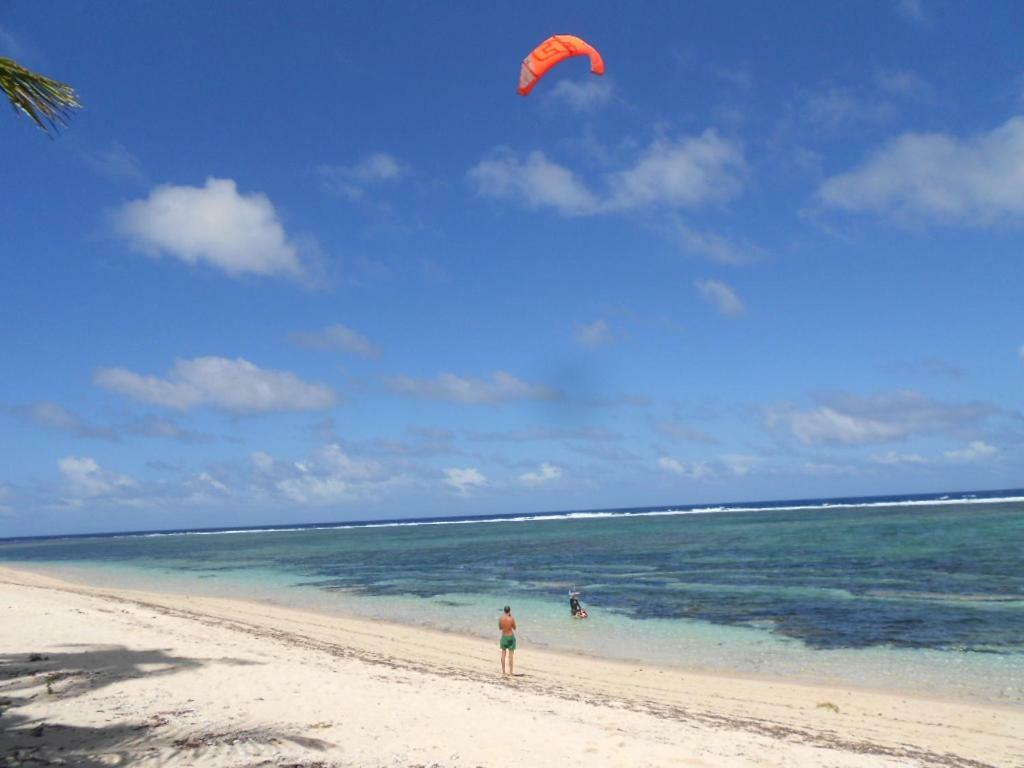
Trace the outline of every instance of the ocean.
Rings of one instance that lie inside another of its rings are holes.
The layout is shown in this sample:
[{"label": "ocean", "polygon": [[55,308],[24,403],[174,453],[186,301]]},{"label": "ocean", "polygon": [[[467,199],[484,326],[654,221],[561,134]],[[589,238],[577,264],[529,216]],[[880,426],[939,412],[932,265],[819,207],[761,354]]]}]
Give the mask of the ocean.
[{"label": "ocean", "polygon": [[[861,686],[1024,705],[1024,491],[987,492],[670,507],[299,526],[0,540],[0,562],[107,585],[263,600],[313,610],[385,620],[492,637],[501,606],[510,604],[520,626],[522,664],[532,645],[641,663],[665,664],[714,673],[752,675]],[[576,588],[591,617],[583,621],[570,619],[567,592]]]}]

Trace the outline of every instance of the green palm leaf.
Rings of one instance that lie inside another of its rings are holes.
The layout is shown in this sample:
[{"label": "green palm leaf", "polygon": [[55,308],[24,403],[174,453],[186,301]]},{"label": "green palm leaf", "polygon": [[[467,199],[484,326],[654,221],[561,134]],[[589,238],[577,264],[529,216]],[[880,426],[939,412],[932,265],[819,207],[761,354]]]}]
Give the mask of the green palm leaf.
[{"label": "green palm leaf", "polygon": [[40,128],[48,133],[66,124],[72,110],[81,107],[74,90],[71,86],[51,79],[24,68],[9,58],[0,57],[0,88],[8,97],[14,109],[28,115]]}]

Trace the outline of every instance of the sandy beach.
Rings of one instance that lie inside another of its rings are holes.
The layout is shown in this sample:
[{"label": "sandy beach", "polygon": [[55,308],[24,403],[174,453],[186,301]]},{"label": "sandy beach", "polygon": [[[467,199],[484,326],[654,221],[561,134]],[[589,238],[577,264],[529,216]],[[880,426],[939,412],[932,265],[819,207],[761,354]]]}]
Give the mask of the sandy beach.
[{"label": "sandy beach", "polygon": [[684,670],[589,659],[520,646],[516,678],[501,677],[496,642],[363,620],[345,619],[250,602],[96,588],[0,567],[0,757],[7,766],[63,765],[358,766],[564,766],[580,760],[594,766],[1024,766],[1024,710],[897,694],[698,674]]}]

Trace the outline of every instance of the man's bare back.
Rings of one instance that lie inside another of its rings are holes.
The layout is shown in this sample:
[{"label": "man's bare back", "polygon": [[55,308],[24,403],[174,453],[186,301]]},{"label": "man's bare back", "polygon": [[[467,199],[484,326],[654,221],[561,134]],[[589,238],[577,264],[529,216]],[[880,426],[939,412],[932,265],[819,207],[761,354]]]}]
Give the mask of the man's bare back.
[{"label": "man's bare back", "polygon": [[499,619],[499,628],[502,634],[500,642],[501,654],[501,661],[502,673],[505,674],[505,668],[506,652],[508,655],[509,662],[508,669],[508,674],[514,675],[513,667],[514,663],[514,654],[517,643],[515,633],[517,627],[516,622],[510,611],[510,607],[506,606],[502,615]]}]

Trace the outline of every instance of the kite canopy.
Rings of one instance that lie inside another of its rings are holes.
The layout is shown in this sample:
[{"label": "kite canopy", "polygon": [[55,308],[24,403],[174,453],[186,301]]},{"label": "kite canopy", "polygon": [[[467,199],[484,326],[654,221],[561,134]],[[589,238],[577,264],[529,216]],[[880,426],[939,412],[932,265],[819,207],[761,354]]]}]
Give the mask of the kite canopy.
[{"label": "kite canopy", "polygon": [[518,90],[520,95],[527,95],[548,70],[565,59],[576,56],[586,55],[590,57],[591,72],[596,75],[603,75],[605,70],[603,59],[598,51],[580,38],[570,35],[555,35],[547,39],[538,46],[524,59],[521,67]]}]

